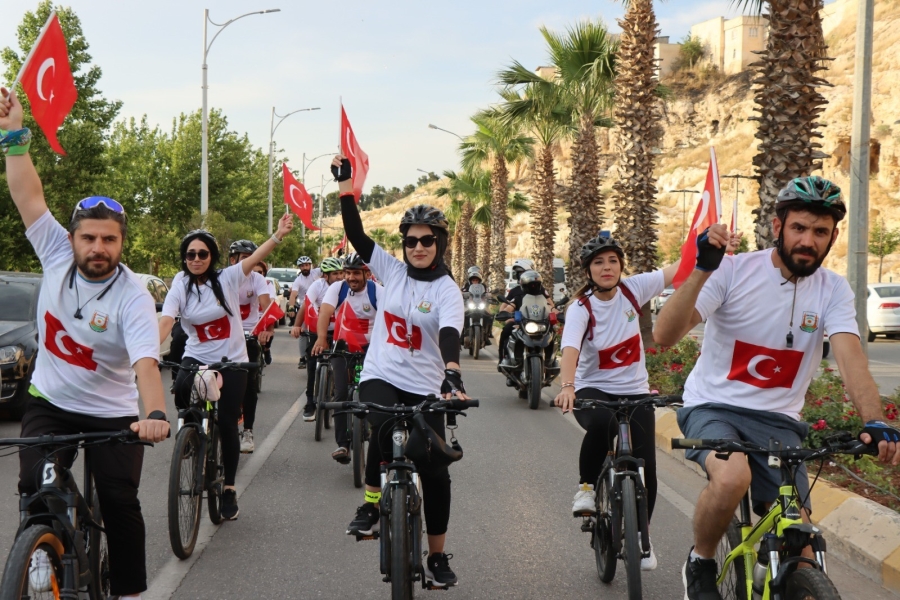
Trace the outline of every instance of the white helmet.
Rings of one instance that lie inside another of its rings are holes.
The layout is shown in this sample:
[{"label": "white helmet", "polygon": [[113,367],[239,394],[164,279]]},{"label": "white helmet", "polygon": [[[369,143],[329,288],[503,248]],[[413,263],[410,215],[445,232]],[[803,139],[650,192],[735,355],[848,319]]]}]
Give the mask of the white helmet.
[{"label": "white helmet", "polygon": [[512,271],[515,279],[518,280],[523,272],[528,271],[535,270],[535,266],[533,261],[528,259],[518,259],[514,261],[512,267]]}]

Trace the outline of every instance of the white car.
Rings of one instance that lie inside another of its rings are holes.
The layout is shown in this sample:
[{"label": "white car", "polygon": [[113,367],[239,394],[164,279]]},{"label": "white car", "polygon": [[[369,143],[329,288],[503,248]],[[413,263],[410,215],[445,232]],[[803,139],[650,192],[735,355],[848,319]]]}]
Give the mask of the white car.
[{"label": "white car", "polygon": [[[283,312],[287,312],[287,299],[278,280],[273,277],[266,277],[266,279],[269,284],[270,294],[274,290],[275,292],[271,300],[277,304]],[[284,325],[286,322],[286,317],[282,317],[277,324]]]},{"label": "white car", "polygon": [[283,293],[289,298],[290,294],[291,286],[299,274],[300,273],[299,269],[291,268],[271,268],[267,274],[267,278],[272,278],[276,280],[281,288]]},{"label": "white car", "polygon": [[675,291],[674,287],[666,287],[660,295],[651,299],[651,312],[658,314],[668,299]]},{"label": "white car", "polygon": [[[147,274],[136,274],[140,279],[152,297],[154,298],[158,319],[162,319],[162,307],[169,289],[163,280],[159,277]],[[160,345],[160,356],[163,357],[169,355],[172,337],[170,333],[165,340]]]},{"label": "white car", "polygon": [[868,341],[873,342],[878,334],[893,337],[900,334],[900,284],[886,283],[876,283],[867,285],[868,290],[867,299]]}]

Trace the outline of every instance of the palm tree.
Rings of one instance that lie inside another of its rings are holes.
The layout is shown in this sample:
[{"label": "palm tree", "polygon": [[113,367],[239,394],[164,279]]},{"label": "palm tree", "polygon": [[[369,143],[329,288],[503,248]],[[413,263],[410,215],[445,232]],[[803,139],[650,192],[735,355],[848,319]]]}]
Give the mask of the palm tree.
[{"label": "palm tree", "polygon": [[500,114],[495,108],[479,112],[471,118],[476,127],[476,132],[468,136],[460,145],[463,170],[474,171],[480,168],[487,162],[491,162],[491,237],[492,241],[490,256],[489,275],[492,287],[501,288],[505,283],[505,262],[507,215],[507,205],[509,197],[508,166],[533,157],[533,139],[522,134],[521,128],[502,119]]},{"label": "palm tree", "polygon": [[475,234],[472,219],[474,211],[474,204],[462,190],[463,184],[454,171],[445,171],[444,176],[450,179],[449,185],[436,189],[436,196],[447,196],[451,198],[451,202],[446,212],[449,219],[455,223],[454,230],[459,239],[459,247],[454,255],[460,262],[463,270],[474,264],[476,259]]}]

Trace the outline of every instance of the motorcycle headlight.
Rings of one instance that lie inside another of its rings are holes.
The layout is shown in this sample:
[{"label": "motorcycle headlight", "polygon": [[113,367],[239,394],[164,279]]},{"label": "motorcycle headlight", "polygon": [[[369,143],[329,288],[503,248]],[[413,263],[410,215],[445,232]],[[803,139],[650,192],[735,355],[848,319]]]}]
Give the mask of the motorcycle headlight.
[{"label": "motorcycle headlight", "polygon": [[524,330],[529,334],[535,334],[540,332],[540,325],[535,322],[530,321],[525,323]]},{"label": "motorcycle headlight", "polygon": [[475,305],[476,306],[474,302],[469,302],[467,306],[468,306],[469,309],[475,309]]},{"label": "motorcycle headlight", "polygon": [[478,309],[483,310],[486,308],[486,304],[483,302],[478,304]]},{"label": "motorcycle headlight", "polygon": [[0,364],[12,364],[17,362],[21,356],[22,352],[21,348],[17,346],[6,346],[4,347],[0,347]]}]

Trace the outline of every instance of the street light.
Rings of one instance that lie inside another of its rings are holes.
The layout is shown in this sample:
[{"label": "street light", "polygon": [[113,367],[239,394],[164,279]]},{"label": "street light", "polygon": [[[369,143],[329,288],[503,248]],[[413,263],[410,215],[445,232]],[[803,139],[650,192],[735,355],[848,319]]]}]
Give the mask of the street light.
[{"label": "street light", "polygon": [[[205,217],[208,211],[208,108],[207,97],[208,93],[207,74],[208,69],[207,62],[208,53],[217,36],[230,24],[242,18],[253,15],[280,12],[280,9],[271,9],[247,13],[231,19],[223,24],[214,23],[209,17],[209,9],[204,9],[203,40],[202,85],[202,103],[201,170],[201,222],[205,222]],[[220,28],[207,45],[207,26],[208,22]]]},{"label": "street light", "polygon": [[464,141],[463,137],[451,131],[442,128],[432,124],[429,124],[428,127],[432,129],[443,131],[447,133],[449,133],[457,137],[461,140]]},{"label": "street light", "polygon": [[[274,134],[280,124],[288,117],[296,113],[309,111],[320,110],[319,107],[300,109],[290,112],[283,116],[279,115],[275,112],[275,108],[273,105],[271,114],[270,129],[269,156],[268,181],[268,234],[271,235],[273,231],[273,176],[274,154]],[[278,124],[275,123],[275,117],[279,117]]]},{"label": "street light", "polygon": [[305,185],[305,174],[308,167],[316,160],[323,157],[328,156],[333,156],[335,152],[328,153],[322,154],[311,159],[307,161],[306,157],[304,152],[303,157],[303,165],[301,179]]},{"label": "street light", "polygon": [[[722,178],[731,178],[735,180],[735,196],[733,208],[733,215],[737,214],[737,209],[739,194],[745,190],[739,190],[739,179],[755,180],[757,178],[750,176],[746,176],[737,174],[739,175],[723,175]],[[734,215],[732,219],[734,222],[735,229],[737,229],[737,220]]]},{"label": "street light", "polygon": [[683,193],[683,212],[682,239],[684,239],[686,232],[686,199],[688,193],[699,194],[700,192],[695,190],[681,189],[676,190],[669,190],[669,193]]}]

